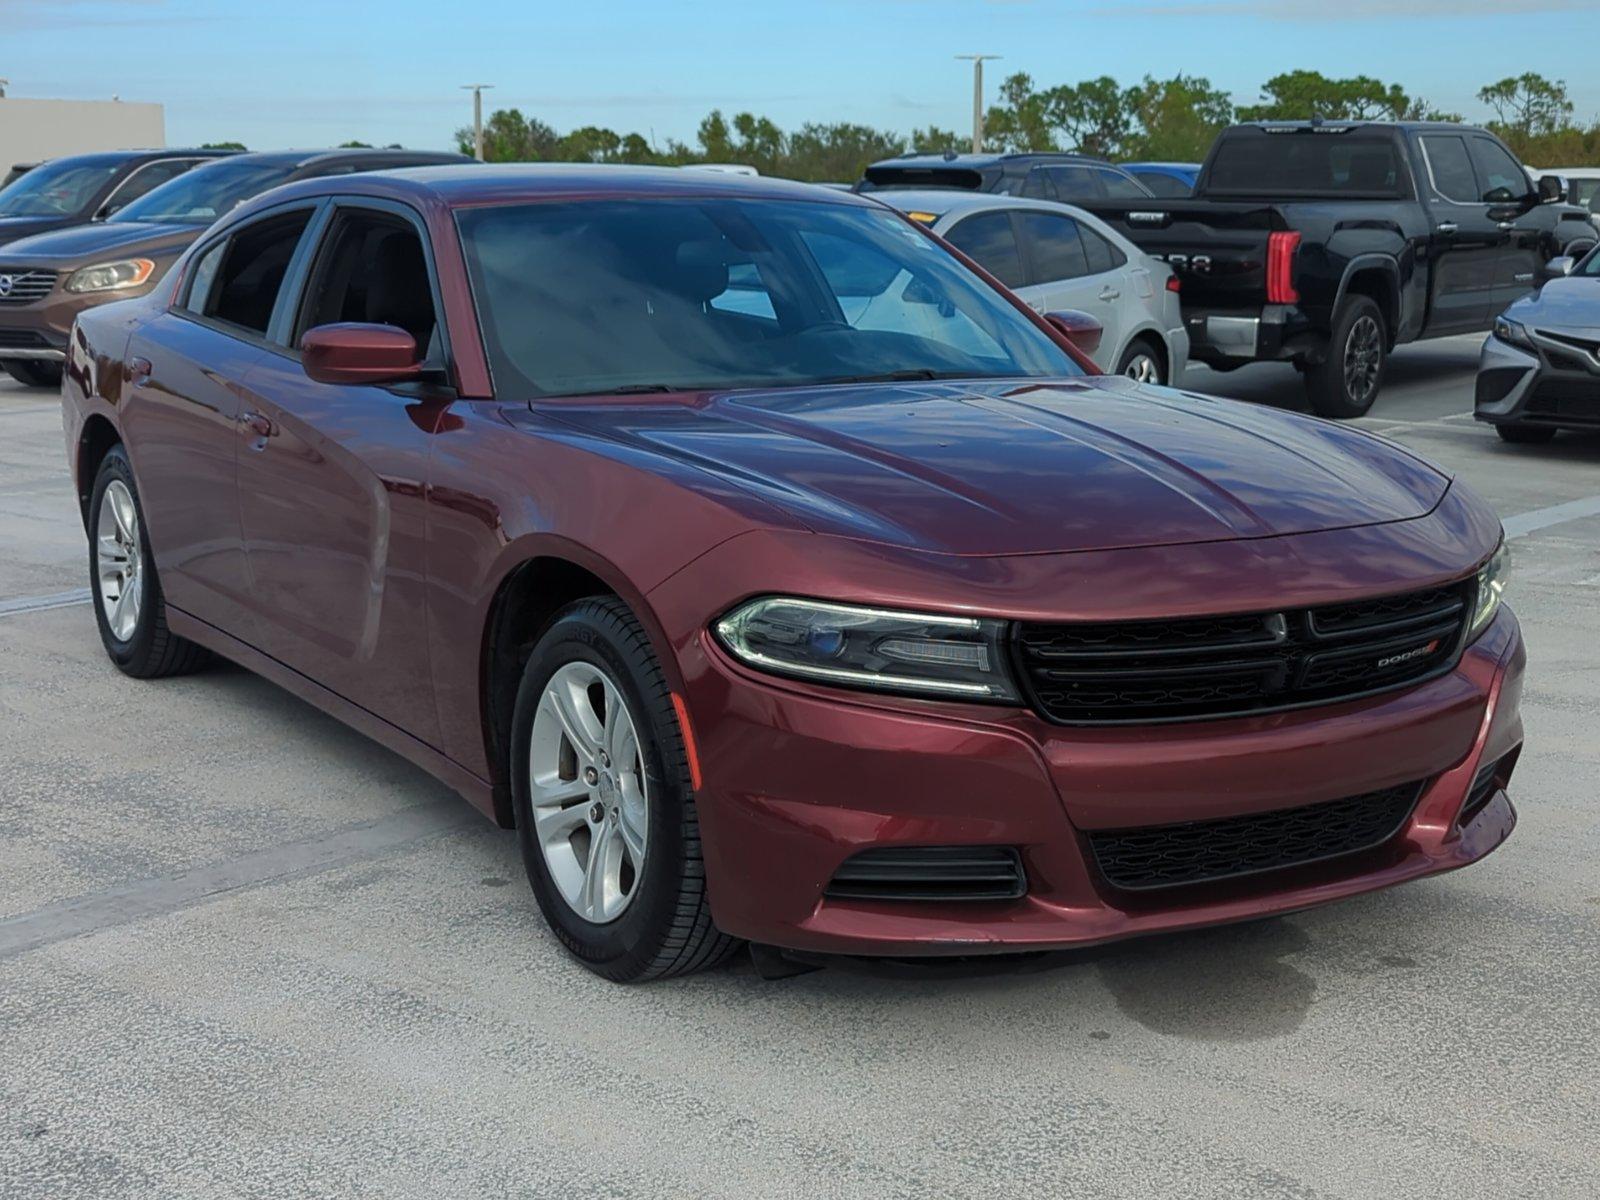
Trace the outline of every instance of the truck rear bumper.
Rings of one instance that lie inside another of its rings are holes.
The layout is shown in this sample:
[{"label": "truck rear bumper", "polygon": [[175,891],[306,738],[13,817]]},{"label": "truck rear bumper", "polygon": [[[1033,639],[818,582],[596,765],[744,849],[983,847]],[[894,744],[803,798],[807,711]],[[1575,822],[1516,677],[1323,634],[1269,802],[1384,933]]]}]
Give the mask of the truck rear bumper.
[{"label": "truck rear bumper", "polygon": [[1268,305],[1258,310],[1190,310],[1185,313],[1185,324],[1189,334],[1192,359],[1209,364],[1236,365],[1245,361],[1278,361],[1314,356],[1325,349],[1325,340],[1315,334],[1306,315],[1294,306]]}]

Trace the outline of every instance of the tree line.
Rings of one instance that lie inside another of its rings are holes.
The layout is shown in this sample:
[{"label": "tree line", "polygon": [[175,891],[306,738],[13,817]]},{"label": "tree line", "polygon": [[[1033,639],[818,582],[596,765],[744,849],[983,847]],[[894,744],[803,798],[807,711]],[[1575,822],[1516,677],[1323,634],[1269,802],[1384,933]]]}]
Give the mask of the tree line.
[{"label": "tree line", "polygon": [[[1266,80],[1256,103],[1239,105],[1204,77],[1183,75],[1125,85],[1108,76],[1041,89],[1026,72],[1006,77],[984,119],[987,149],[1072,151],[1114,160],[1202,161],[1218,131],[1234,121],[1273,119],[1462,119],[1407,93],[1401,86],[1362,75],[1341,79],[1298,69]],[[681,166],[701,162],[742,163],[768,174],[810,181],[854,182],[870,162],[909,151],[941,152],[970,150],[970,135],[931,126],[904,134],[860,124],[809,122],[787,132],[767,117],[741,111],[730,119],[716,109],[701,121],[693,144],[670,138],[660,145],[640,134],[587,125],[562,134],[540,119],[510,107],[494,111],[484,123],[484,157],[491,162],[567,161]],[[1476,96],[1494,115],[1486,124],[1526,162],[1541,166],[1600,165],[1600,119],[1578,122],[1565,84],[1531,72],[1486,85]],[[474,152],[473,128],[461,127],[454,138],[462,153]]]}]

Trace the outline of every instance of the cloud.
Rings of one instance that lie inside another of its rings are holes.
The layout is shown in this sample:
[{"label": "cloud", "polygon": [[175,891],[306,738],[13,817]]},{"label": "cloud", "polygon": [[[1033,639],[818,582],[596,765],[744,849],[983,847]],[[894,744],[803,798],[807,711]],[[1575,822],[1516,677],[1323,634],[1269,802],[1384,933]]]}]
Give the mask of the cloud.
[{"label": "cloud", "polygon": [[1098,15],[1146,17],[1192,17],[1249,16],[1284,22],[1310,23],[1359,19],[1412,19],[1436,17],[1488,17],[1526,14],[1600,11],[1600,0],[1345,0],[1333,5],[1324,0],[1168,0],[1161,2],[1102,4],[1091,10]]}]

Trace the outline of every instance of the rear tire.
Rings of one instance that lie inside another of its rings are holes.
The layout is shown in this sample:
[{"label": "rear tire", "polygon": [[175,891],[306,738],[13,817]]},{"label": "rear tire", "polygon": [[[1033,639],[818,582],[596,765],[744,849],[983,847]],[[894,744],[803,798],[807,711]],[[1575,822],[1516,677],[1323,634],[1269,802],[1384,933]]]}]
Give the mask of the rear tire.
[{"label": "rear tire", "polygon": [[1496,424],[1495,429],[1501,440],[1511,444],[1544,444],[1553,440],[1557,433],[1557,428],[1550,426],[1523,424]]},{"label": "rear tire", "polygon": [[118,443],[109,450],[99,466],[90,500],[88,525],[91,597],[102,642],[113,663],[124,673],[135,678],[150,679],[190,673],[209,661],[209,651],[169,631],[164,598],[152,557],[134,477],[124,448]]},{"label": "rear tire", "polygon": [[26,386],[41,388],[60,388],[63,372],[61,364],[36,360],[7,359],[0,360],[0,364],[12,378]]},{"label": "rear tire", "polygon": [[742,945],[712,924],[692,781],[670,689],[641,625],[623,602],[612,596],[576,601],[557,616],[531,652],[519,686],[512,722],[510,771],[516,824],[527,875],[546,922],[569,952],[592,971],[616,982],[642,982],[705,969],[724,961]]},{"label": "rear tire", "polygon": [[1308,398],[1313,412],[1325,418],[1346,419],[1365,415],[1371,408],[1380,390],[1387,362],[1388,333],[1382,312],[1372,298],[1356,295],[1348,298],[1336,316],[1325,361],[1307,364],[1304,377]]},{"label": "rear tire", "polygon": [[1165,362],[1165,356],[1160,347],[1149,339],[1141,337],[1132,341],[1124,351],[1118,363],[1116,373],[1130,377],[1139,382],[1160,386],[1168,383]]}]

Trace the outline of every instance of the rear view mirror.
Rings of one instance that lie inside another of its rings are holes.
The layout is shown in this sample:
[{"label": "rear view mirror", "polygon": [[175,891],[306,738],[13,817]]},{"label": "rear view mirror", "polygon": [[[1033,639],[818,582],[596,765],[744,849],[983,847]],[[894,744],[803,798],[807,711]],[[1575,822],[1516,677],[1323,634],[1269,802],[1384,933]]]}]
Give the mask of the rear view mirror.
[{"label": "rear view mirror", "polygon": [[1551,203],[1565,201],[1569,193],[1569,186],[1565,179],[1556,175],[1543,175],[1538,180],[1537,187],[1538,197],[1542,203]]},{"label": "rear view mirror", "polygon": [[410,333],[390,325],[355,323],[335,323],[316,327],[306,332],[301,339],[302,366],[305,374],[314,381],[332,384],[388,384],[413,380],[421,374],[422,367],[415,339]]},{"label": "rear view mirror", "polygon": [[1090,314],[1079,310],[1063,310],[1045,314],[1044,319],[1064,336],[1073,346],[1087,355],[1093,355],[1099,348],[1104,332],[1102,323]]}]

